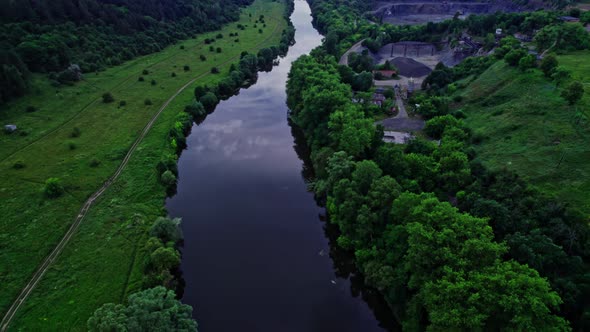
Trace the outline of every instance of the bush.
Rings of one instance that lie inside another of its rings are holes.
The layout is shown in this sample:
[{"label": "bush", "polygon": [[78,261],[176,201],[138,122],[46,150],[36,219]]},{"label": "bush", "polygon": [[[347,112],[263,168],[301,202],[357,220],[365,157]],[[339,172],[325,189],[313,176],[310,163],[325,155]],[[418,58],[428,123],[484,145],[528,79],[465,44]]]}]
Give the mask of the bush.
[{"label": "bush", "polygon": [[201,97],[199,101],[208,112],[209,112],[213,111],[219,101],[216,95],[210,92],[207,92],[206,94]]},{"label": "bush", "polygon": [[217,53],[222,53],[222,49],[219,47],[217,47],[216,50]]},{"label": "bush", "polygon": [[148,75],[149,73],[150,72],[146,69],[145,68],[142,72],[143,75]]},{"label": "bush", "polygon": [[175,72],[172,72],[171,75],[171,77],[176,77],[177,76]]},{"label": "bush", "polygon": [[[176,243],[184,238],[180,227],[181,219],[179,218],[172,219],[164,217],[158,217],[150,229],[150,236],[156,237],[164,243],[172,242]],[[170,174],[174,175],[170,171]]]},{"label": "bush", "polygon": [[151,82],[152,87],[153,86],[157,85],[156,79],[155,81],[154,78]]},{"label": "bush", "polygon": [[223,34],[220,33],[216,35],[217,40],[218,39],[222,39],[223,38]]},{"label": "bush", "polygon": [[89,164],[92,168],[98,167],[101,163],[101,161],[95,158],[91,160]]},{"label": "bush", "polygon": [[20,161],[16,161],[13,165],[13,168],[16,169],[21,169],[25,168],[25,163],[23,161],[19,160]]},{"label": "bush", "polygon": [[114,101],[115,100],[113,96],[110,92],[107,92],[102,95],[102,99],[103,103],[110,103]]},{"label": "bush", "polygon": [[73,142],[68,142],[67,145],[70,151],[71,150],[75,150],[77,147],[77,145]]},{"label": "bush", "polygon": [[145,80],[146,79],[142,76],[141,75],[138,79],[139,82],[144,82]]},{"label": "bush", "polygon": [[212,46],[210,46],[209,49],[210,52],[214,52],[215,50],[216,49]]},{"label": "bush", "polygon": [[169,169],[162,174],[160,179],[162,184],[167,187],[169,188],[175,186],[177,182],[177,178]]},{"label": "bush", "polygon": [[183,71],[190,71],[190,67],[188,65],[184,65],[183,69],[185,70]]},{"label": "bush", "polygon": [[583,84],[579,81],[575,81],[571,83],[561,92],[561,96],[567,101],[569,105],[573,105],[577,103],[582,97],[584,93],[584,88]]},{"label": "bush", "polygon": [[202,61],[206,61],[207,60],[206,56],[202,55],[200,55],[200,60]]},{"label": "bush", "polygon": [[80,137],[81,133],[81,131],[78,127],[74,127],[70,135],[70,137],[75,138]]},{"label": "bush", "polygon": [[192,104],[185,107],[185,112],[189,114],[194,118],[198,118],[203,116],[206,115],[206,111],[204,107],[200,102],[197,101]]},{"label": "bush", "polygon": [[154,104],[152,102],[151,99],[145,99],[144,104],[144,105],[149,106]]},{"label": "bush", "polygon": [[44,194],[49,198],[56,198],[62,196],[65,191],[60,179],[58,178],[50,178],[46,180],[44,190]]},{"label": "bush", "polygon": [[27,106],[25,110],[28,113],[32,113],[37,111],[38,109],[36,107],[29,105],[31,106]]},{"label": "bush", "polygon": [[183,46],[182,44],[180,47],[181,50],[184,50],[185,48],[184,44]]},{"label": "bush", "polygon": [[220,72],[218,68],[216,67],[212,67],[211,69],[211,73],[214,74],[218,74]]},{"label": "bush", "polygon": [[119,102],[119,107],[123,107],[127,105],[126,101],[123,100]]}]

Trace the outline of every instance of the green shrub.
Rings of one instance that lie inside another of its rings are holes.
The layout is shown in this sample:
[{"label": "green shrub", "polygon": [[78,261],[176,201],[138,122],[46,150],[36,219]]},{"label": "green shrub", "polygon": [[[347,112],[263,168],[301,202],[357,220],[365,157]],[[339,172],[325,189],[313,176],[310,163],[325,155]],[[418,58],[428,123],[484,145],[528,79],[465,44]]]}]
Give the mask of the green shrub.
[{"label": "green shrub", "polygon": [[216,67],[212,67],[211,69],[211,73],[214,74],[218,74],[220,72],[218,68]]},{"label": "green shrub", "polygon": [[123,100],[119,102],[119,107],[123,107],[127,105],[126,101],[124,100]]},{"label": "green shrub", "polygon": [[148,75],[149,73],[150,72],[146,69],[145,68],[142,72],[143,75]]},{"label": "green shrub", "polygon": [[56,198],[62,196],[65,191],[60,179],[58,178],[50,178],[46,180],[44,190],[43,190],[46,197],[51,198]]},{"label": "green shrub", "polygon": [[182,44],[180,47],[181,50],[184,50],[185,48],[184,44],[183,46]]},{"label": "green shrub", "polygon": [[162,184],[169,188],[175,186],[177,182],[177,179],[175,175],[170,170],[166,170],[161,176],[161,180],[160,178]]},{"label": "green shrub", "polygon": [[206,61],[207,59],[205,55],[200,55],[200,60],[202,61]]},{"label": "green shrub", "polygon": [[152,79],[151,84],[153,86],[157,85],[157,84],[156,80]]},{"label": "green shrub", "polygon": [[216,50],[217,53],[222,53],[222,49],[219,47],[217,47]]},{"label": "green shrub", "polygon": [[177,76],[175,72],[172,72],[171,75],[171,77],[176,77]]},{"label": "green shrub", "polygon": [[139,82],[144,82],[145,80],[146,79],[142,76],[141,75],[138,79]]},{"label": "green shrub", "polygon": [[149,106],[154,104],[152,102],[151,99],[145,99],[144,104],[144,105]]},{"label": "green shrub", "polygon": [[183,68],[184,70],[185,71],[190,71],[190,66],[186,65],[185,64]]},{"label": "green shrub", "polygon": [[165,244],[169,242],[176,243],[184,238],[180,227],[181,219],[179,218],[172,219],[164,217],[158,217],[150,229],[150,236],[157,238]]},{"label": "green shrub", "polygon": [[32,113],[37,111],[38,109],[34,106],[29,105],[29,106],[26,107],[25,111],[28,113]]},{"label": "green shrub", "polygon": [[114,101],[115,100],[113,96],[110,92],[107,92],[102,95],[102,99],[103,103],[110,103]]},{"label": "green shrub", "polygon": [[77,147],[76,143],[72,142],[68,142],[67,145],[70,151],[71,150],[75,150]]},{"label": "green shrub", "polygon": [[91,160],[89,164],[90,166],[90,167],[94,168],[98,167],[101,163],[101,161],[95,158]]},{"label": "green shrub", "polygon": [[70,137],[75,138],[80,137],[81,133],[81,131],[78,127],[74,127],[70,135]]},{"label": "green shrub", "polygon": [[20,161],[16,161],[13,165],[13,168],[16,169],[21,169],[25,168],[25,163],[23,161],[19,160]]}]

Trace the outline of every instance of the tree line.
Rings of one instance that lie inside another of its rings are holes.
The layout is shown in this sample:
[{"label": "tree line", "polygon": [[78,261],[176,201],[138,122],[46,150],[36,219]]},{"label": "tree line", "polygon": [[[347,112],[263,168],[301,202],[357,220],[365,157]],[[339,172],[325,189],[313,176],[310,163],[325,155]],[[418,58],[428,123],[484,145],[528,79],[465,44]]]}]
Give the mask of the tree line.
[{"label": "tree line", "polygon": [[[457,88],[456,80],[469,75],[477,75],[500,57],[472,59],[453,70],[440,65],[431,75],[428,85],[444,86],[446,90],[434,89],[419,102],[431,104],[424,132],[430,139],[415,139],[403,146],[382,143],[383,128],[374,128],[372,107],[358,98],[343,73],[349,72],[337,64],[333,51],[341,49],[346,39],[329,40],[327,35],[323,46],[294,62],[288,81],[288,102],[293,122],[304,132],[315,174],[311,187],[326,206],[330,222],[339,227],[338,245],[354,254],[356,264],[368,284],[381,292],[405,330],[584,330],[590,328],[589,229],[585,217],[555,199],[547,198],[513,173],[506,170],[491,171],[478,162],[472,145],[478,138],[462,122],[460,113],[449,112],[447,92]],[[313,0],[314,16],[325,19],[324,31],[351,29],[357,33],[371,33],[372,28],[341,20],[355,8],[344,8],[340,14],[330,15],[327,11],[339,10],[339,0]],[[518,53],[517,67],[526,55]]]},{"label": "tree line", "polygon": [[250,4],[253,0],[150,0],[146,1],[128,0],[116,0],[104,1],[94,0],[20,1],[0,0],[0,104],[24,94],[29,86],[31,73],[53,73],[55,79],[61,72],[65,79],[73,75],[67,69],[73,64],[77,65],[80,72],[85,73],[98,71],[134,58],[138,56],[156,52],[177,41],[193,37],[198,33],[218,29],[222,24],[239,19],[239,6]]}]

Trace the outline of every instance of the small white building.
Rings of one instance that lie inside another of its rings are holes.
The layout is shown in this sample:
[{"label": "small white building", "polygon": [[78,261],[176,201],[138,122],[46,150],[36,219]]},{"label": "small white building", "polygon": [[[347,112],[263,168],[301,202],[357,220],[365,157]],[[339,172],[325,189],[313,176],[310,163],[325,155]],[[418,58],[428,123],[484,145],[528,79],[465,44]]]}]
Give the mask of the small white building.
[{"label": "small white building", "polygon": [[9,133],[11,133],[17,130],[17,126],[12,124],[9,124],[4,126],[4,130]]}]

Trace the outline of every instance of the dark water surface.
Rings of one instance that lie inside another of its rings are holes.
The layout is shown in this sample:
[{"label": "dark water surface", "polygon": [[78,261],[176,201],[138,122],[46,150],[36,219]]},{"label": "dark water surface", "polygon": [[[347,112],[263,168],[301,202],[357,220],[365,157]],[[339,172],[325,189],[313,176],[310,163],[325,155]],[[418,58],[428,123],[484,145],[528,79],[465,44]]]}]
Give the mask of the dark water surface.
[{"label": "dark water surface", "polygon": [[303,163],[294,151],[294,139],[287,121],[286,82],[291,62],[320,44],[322,38],[312,26],[309,6],[303,1],[295,1],[295,11],[291,18],[296,28],[296,44],[270,73],[260,73],[257,84],[224,102],[199,126],[194,125],[187,147],[179,161],[180,176],[177,195],[166,202],[170,216],[183,218],[184,244],[182,267],[185,283],[183,302],[192,305],[201,332],[259,332],[300,332],[313,331],[364,332],[383,331],[368,304],[359,297],[352,294],[350,280],[337,277],[322,222],[318,217],[324,211],[317,206],[302,177]]}]

